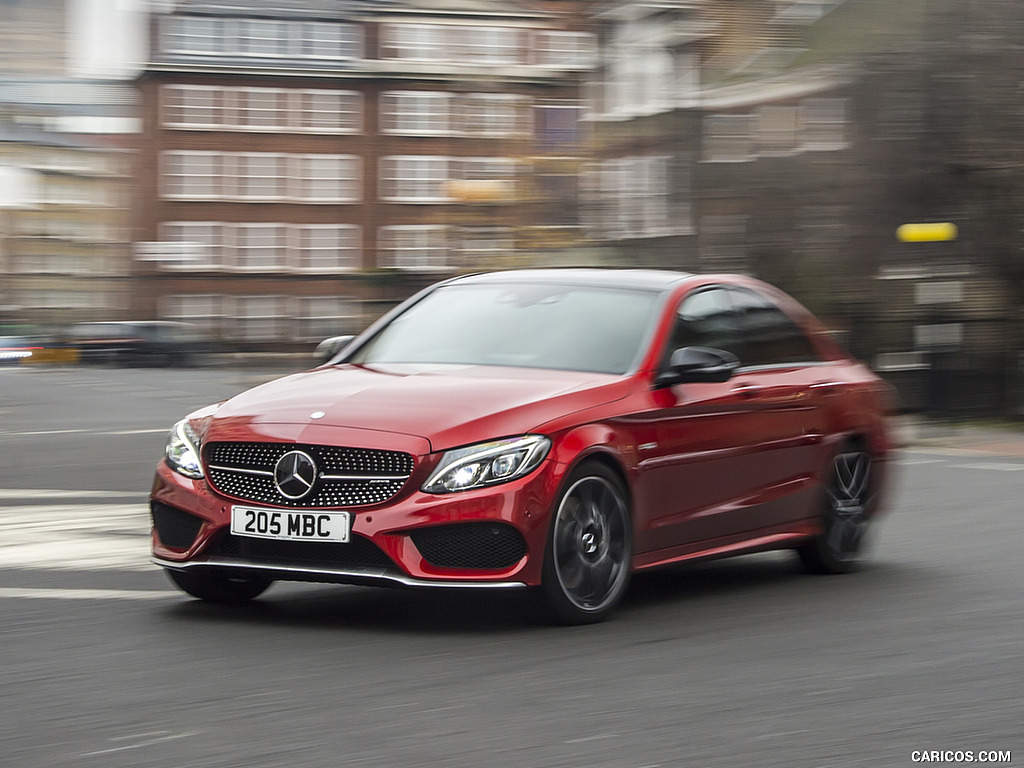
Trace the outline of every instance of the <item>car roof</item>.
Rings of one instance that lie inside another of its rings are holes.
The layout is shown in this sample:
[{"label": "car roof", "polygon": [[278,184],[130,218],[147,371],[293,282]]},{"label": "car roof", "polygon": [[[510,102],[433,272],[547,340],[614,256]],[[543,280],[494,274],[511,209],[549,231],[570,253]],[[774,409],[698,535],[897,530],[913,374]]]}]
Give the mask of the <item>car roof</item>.
[{"label": "car roof", "polygon": [[528,269],[474,274],[454,278],[447,284],[460,283],[484,284],[503,283],[564,284],[597,287],[611,287],[655,291],[667,290],[694,276],[690,273],[647,269],[553,268],[549,269]]}]

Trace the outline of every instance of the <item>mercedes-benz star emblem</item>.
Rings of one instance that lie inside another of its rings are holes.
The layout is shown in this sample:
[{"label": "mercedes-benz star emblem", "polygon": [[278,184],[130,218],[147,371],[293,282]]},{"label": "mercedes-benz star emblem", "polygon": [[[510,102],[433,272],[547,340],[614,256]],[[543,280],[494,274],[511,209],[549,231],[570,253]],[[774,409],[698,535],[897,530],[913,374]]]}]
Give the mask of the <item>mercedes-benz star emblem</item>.
[{"label": "mercedes-benz star emblem", "polygon": [[308,454],[296,450],[284,454],[277,462],[274,469],[274,479],[276,487],[283,496],[293,501],[302,498],[311,492],[315,484],[318,471],[315,462]]}]

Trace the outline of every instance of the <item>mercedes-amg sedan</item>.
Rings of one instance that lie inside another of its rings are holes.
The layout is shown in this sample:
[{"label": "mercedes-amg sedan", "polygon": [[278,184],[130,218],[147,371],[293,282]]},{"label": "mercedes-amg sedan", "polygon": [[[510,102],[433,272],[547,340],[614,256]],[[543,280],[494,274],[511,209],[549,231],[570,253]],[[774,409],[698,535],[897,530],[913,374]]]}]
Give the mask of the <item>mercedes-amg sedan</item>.
[{"label": "mercedes-amg sedan", "polygon": [[791,548],[812,572],[845,572],[857,563],[880,505],[891,447],[886,422],[892,392],[869,368],[848,356],[798,302],[764,283],[746,277],[632,270],[555,269],[514,271],[453,278],[421,291],[353,339],[323,366],[268,383],[191,414],[173,427],[151,491],[154,560],[185,593],[210,601],[235,602],[256,598],[275,580],[441,588],[525,589],[558,622],[581,623],[603,619],[624,596],[631,573],[691,560]]}]

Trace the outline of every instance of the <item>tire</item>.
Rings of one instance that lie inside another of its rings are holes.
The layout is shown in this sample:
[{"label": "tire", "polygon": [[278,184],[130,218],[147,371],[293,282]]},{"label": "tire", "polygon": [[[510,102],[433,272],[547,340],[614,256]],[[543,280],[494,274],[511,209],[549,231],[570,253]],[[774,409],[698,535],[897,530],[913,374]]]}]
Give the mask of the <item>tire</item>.
[{"label": "tire", "polygon": [[621,481],[614,472],[598,462],[585,462],[572,472],[554,508],[545,551],[541,586],[537,595],[547,618],[563,624],[587,624],[604,620],[625,594],[630,576],[632,552],[632,528],[626,492]]},{"label": "tire", "polygon": [[821,515],[822,533],[806,544],[798,548],[797,552],[805,568],[810,572],[827,574],[846,573],[855,570],[861,561],[870,524],[869,506],[871,490],[871,457],[860,445],[848,445],[843,451],[834,457],[825,486],[825,497]]},{"label": "tire", "polygon": [[168,570],[167,573],[171,581],[180,589],[191,596],[210,602],[225,604],[239,604],[247,602],[259,596],[272,584],[272,580],[265,578],[235,578],[213,573],[196,573],[184,571]]}]

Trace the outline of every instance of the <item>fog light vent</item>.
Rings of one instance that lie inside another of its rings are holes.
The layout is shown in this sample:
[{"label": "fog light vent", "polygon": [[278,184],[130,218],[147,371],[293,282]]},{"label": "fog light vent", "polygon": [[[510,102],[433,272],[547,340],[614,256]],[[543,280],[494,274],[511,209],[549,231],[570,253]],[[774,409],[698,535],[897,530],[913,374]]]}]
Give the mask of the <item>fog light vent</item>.
[{"label": "fog light vent", "polygon": [[173,507],[156,502],[151,502],[151,513],[154,527],[161,543],[165,546],[172,548],[186,550],[192,546],[203,524],[203,519]]},{"label": "fog light vent", "polygon": [[491,570],[508,568],[516,564],[526,553],[525,541],[517,529],[507,523],[464,523],[417,529],[410,534],[411,539],[428,563],[436,567],[464,569]]}]

